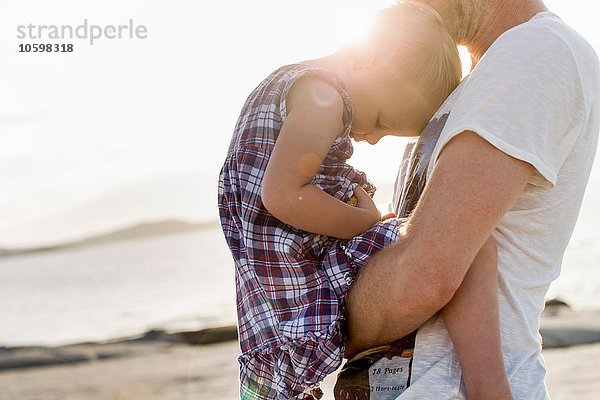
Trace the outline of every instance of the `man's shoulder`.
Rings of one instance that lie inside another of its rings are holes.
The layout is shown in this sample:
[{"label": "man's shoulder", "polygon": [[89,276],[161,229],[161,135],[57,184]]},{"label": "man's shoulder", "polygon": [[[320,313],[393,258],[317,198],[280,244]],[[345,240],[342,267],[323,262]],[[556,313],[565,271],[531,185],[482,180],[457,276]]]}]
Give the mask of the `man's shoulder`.
[{"label": "man's shoulder", "polygon": [[542,12],[530,20],[507,31],[499,37],[492,47],[490,53],[503,51],[508,48],[515,52],[540,54],[544,50],[553,50],[546,54],[555,59],[561,56],[579,61],[579,63],[592,64],[598,68],[598,58],[593,48],[586,39],[573,29],[555,14],[550,12]]},{"label": "man's shoulder", "polygon": [[566,91],[574,95],[583,92],[587,105],[594,96],[598,83],[598,76],[600,72],[600,64],[593,48],[582,36],[572,29],[553,13],[547,12],[539,14],[529,21],[507,31],[496,40],[476,67],[470,82],[477,82],[476,87],[489,89],[490,85],[500,85],[504,87],[511,84],[513,88],[529,88],[533,87],[544,88],[548,92]]}]

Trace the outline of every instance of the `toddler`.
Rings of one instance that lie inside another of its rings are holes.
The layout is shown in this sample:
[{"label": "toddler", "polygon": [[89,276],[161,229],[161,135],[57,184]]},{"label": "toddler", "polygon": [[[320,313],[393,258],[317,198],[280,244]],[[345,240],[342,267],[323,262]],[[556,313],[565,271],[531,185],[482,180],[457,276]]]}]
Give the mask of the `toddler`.
[{"label": "toddler", "polygon": [[[343,325],[345,297],[356,275],[375,252],[399,238],[399,227],[397,218],[382,219],[371,198],[376,189],[365,175],[345,162],[353,153],[351,138],[375,144],[384,135],[417,136],[461,79],[461,66],[456,46],[435,11],[421,4],[400,3],[379,12],[375,26],[366,40],[323,58],[281,67],[268,76],[249,96],[239,117],[219,180],[219,208],[222,227],[235,261],[236,275],[238,327],[240,344],[240,395],[242,399],[311,399],[320,397],[319,383],[342,364],[345,341]],[[445,314],[451,337],[476,338],[495,327],[461,323],[461,316],[476,316],[480,313],[497,313],[496,290],[481,291],[462,286]],[[474,348],[456,347],[465,374],[474,382],[488,382],[490,366],[501,365],[500,379],[508,386],[503,366],[498,334],[498,340]],[[489,282],[496,279],[496,266],[478,265],[478,257],[470,269],[479,271]],[[496,389],[482,384],[476,390],[466,387],[470,396],[483,398]]]}]

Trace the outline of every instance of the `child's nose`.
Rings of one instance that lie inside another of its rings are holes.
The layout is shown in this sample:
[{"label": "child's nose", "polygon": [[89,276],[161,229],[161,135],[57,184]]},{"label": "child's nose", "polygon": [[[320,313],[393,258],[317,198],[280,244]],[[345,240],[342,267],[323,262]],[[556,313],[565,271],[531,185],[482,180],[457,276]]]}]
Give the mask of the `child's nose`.
[{"label": "child's nose", "polygon": [[358,142],[367,141],[367,135],[365,134],[361,134],[352,132],[351,131],[350,136],[354,141]]}]

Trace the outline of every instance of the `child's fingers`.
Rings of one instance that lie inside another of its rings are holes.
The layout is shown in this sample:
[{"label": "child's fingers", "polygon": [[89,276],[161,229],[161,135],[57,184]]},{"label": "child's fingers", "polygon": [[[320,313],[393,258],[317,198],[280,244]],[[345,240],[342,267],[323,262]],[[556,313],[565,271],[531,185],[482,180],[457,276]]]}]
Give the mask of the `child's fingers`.
[{"label": "child's fingers", "polygon": [[370,195],[361,187],[357,187],[354,192],[354,196],[358,199],[358,207],[367,211],[373,215],[374,219],[374,223],[381,220],[381,215],[378,209]]},{"label": "child's fingers", "polygon": [[361,201],[370,200],[371,200],[371,198],[367,192],[361,187],[357,186],[354,191],[354,196],[356,196],[359,201],[359,204]]}]

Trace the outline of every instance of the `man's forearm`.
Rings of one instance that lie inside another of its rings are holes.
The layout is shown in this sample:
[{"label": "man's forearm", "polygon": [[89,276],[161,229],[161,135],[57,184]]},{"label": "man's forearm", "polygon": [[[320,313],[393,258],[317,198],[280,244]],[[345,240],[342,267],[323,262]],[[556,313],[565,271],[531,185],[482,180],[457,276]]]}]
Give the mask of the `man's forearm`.
[{"label": "man's forearm", "polygon": [[435,267],[431,264],[427,265],[427,257],[415,257],[410,255],[410,238],[404,237],[394,244],[382,250],[371,259],[367,267],[362,270],[352,287],[347,299],[348,329],[347,355],[351,355],[368,348],[392,342],[409,334],[421,326],[449,302],[454,294],[454,289],[441,274],[431,272],[444,270],[442,266]]},{"label": "man's forearm", "polygon": [[400,338],[419,327],[452,298],[476,255],[502,217],[510,208],[533,174],[533,167],[502,152],[474,133],[465,132],[452,139],[446,146],[409,221],[407,232],[399,242],[379,252],[360,273],[350,291],[348,299],[348,332],[350,349],[360,349]]}]

